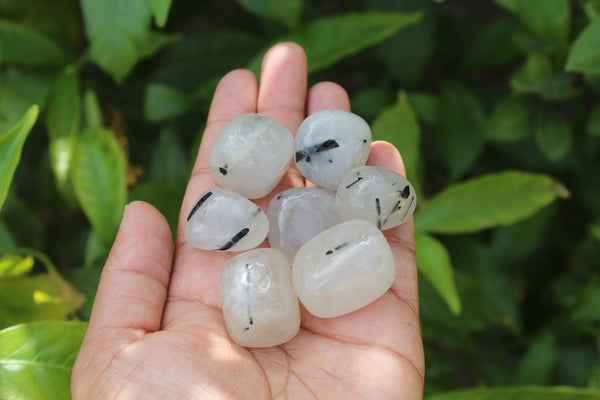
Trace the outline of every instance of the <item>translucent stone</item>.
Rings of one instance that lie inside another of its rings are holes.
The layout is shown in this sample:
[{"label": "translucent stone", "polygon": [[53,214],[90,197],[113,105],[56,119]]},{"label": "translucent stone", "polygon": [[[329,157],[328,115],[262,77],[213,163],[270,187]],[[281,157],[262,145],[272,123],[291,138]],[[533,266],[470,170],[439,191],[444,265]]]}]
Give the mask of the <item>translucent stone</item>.
[{"label": "translucent stone", "polygon": [[339,224],[317,235],[303,246],[295,256],[292,271],[292,280],[298,297],[309,312],[316,316],[324,318],[340,316],[357,310],[376,300],[390,288],[395,278],[395,263],[391,249],[387,241],[379,229],[369,222],[362,220],[351,220]]},{"label": "translucent stone", "polygon": [[203,193],[193,206],[187,218],[184,230],[184,235],[188,243],[194,247],[205,250],[238,251],[244,251],[255,247],[262,243],[266,237],[269,229],[268,220],[264,212],[255,204],[241,195],[227,189],[219,188],[213,188]]},{"label": "translucent stone", "polygon": [[299,330],[300,322],[299,303],[292,286],[290,267],[285,257],[280,251],[273,249],[256,249],[239,255],[226,262],[221,271],[220,286],[223,312],[228,333],[233,340],[238,344],[245,347],[264,347],[275,346],[286,342],[295,336]]},{"label": "translucent stone", "polygon": [[341,220],[362,219],[369,221],[382,230],[393,228],[403,223],[411,217],[417,204],[415,191],[410,182],[403,176],[390,170],[372,166],[363,166],[351,170],[342,178],[336,194],[336,210]]},{"label": "translucent stone", "polygon": [[267,210],[270,228],[268,237],[270,246],[283,252],[291,264],[298,249],[309,240],[321,232],[339,223],[340,221],[335,210],[335,193],[324,189],[316,188],[296,188],[283,191],[272,199]]},{"label": "translucent stone", "polygon": [[256,199],[267,195],[279,182],[287,170],[291,162],[293,154],[293,137],[291,133],[284,125],[273,119],[259,114],[242,114],[230,122],[221,132],[216,139],[212,147],[209,160],[209,166],[212,176],[221,186],[235,191],[250,199]]},{"label": "translucent stone", "polygon": [[315,113],[306,118],[299,128],[294,141],[295,160],[298,168],[302,175],[318,186],[335,191],[343,175],[352,168],[365,165],[370,150],[371,138],[371,132],[367,123],[359,116],[349,112],[338,110],[324,110]]}]

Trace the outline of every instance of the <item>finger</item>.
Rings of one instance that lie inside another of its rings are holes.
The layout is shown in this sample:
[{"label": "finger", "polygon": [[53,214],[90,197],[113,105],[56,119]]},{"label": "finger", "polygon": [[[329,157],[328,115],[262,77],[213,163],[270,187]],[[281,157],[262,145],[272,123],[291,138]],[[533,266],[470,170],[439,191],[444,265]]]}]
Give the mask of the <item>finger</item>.
[{"label": "finger", "polygon": [[172,242],[170,229],[166,220],[155,208],[144,202],[133,202],[126,207],[117,236],[103,270],[96,295],[86,338],[90,340],[97,338],[104,340],[111,337],[128,338],[132,341],[144,333],[157,331],[160,327],[172,265]]},{"label": "finger", "polygon": [[194,165],[182,204],[182,208],[179,219],[177,241],[183,240],[183,226],[188,213],[193,203],[199,195],[207,189],[217,185],[209,171],[209,165],[210,151],[216,138],[223,128],[233,119],[242,114],[256,112],[257,84],[254,74],[246,70],[234,70],[223,77],[217,86],[209,112],[207,123],[200,146],[198,156]]},{"label": "finger", "polygon": [[[409,220],[398,227],[384,231],[383,232],[388,239],[395,257],[397,272],[395,281],[391,288],[395,295],[410,306],[418,316],[418,290],[414,232],[414,224],[412,216]],[[405,168],[400,154],[396,148],[388,142],[380,141],[375,141],[372,145],[368,160],[366,165],[376,166],[391,170],[405,176]]]},{"label": "finger", "polygon": [[318,111],[329,109],[335,109],[347,111],[350,111],[350,101],[347,92],[338,84],[331,82],[322,82],[317,84],[316,84],[309,90],[307,98],[307,114],[310,115]]},{"label": "finger", "polygon": [[[220,266],[224,262],[226,254],[218,254],[193,248],[186,243],[183,232],[186,219],[193,204],[203,192],[212,187],[218,186],[209,171],[209,163],[210,151],[216,138],[223,128],[233,119],[241,114],[256,112],[257,86],[256,77],[248,70],[235,70],[225,75],[219,83],[214,94],[205,129],[197,158],[183,200],[179,220],[176,240],[174,264],[169,295],[173,298],[195,301],[200,300],[213,303],[218,296],[218,274]],[[170,308],[166,307],[165,318],[169,318]]]},{"label": "finger", "polygon": [[305,114],[307,83],[307,64],[305,52],[299,45],[289,42],[274,45],[264,56],[262,65],[260,85],[258,96],[258,113],[274,119],[282,123],[294,134],[304,118]]}]

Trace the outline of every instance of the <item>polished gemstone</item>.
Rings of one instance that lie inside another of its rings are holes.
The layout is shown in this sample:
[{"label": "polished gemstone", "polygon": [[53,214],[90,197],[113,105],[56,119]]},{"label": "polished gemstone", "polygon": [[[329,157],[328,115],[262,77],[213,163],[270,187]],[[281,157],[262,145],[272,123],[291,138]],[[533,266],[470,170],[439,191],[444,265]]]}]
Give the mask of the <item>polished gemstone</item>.
[{"label": "polished gemstone", "polygon": [[315,316],[324,318],[340,316],[357,310],[376,300],[389,289],[395,278],[395,263],[391,249],[387,241],[379,229],[369,222],[362,220],[351,220],[339,224],[319,234],[302,246],[295,257],[292,270],[292,277],[295,290],[306,309]]},{"label": "polished gemstone", "polygon": [[283,252],[291,263],[299,248],[314,236],[340,222],[335,209],[335,193],[321,188],[295,188],[281,192],[272,199],[267,210],[270,228],[268,237],[270,246]]},{"label": "polished gemstone", "polygon": [[336,210],[341,220],[362,219],[369,221],[382,230],[393,228],[403,223],[410,218],[414,211],[417,203],[415,191],[410,182],[403,176],[390,170],[372,166],[362,166],[351,170],[345,174],[341,181],[336,194]]},{"label": "polished gemstone", "polygon": [[213,188],[203,193],[194,204],[187,218],[184,230],[184,235],[188,243],[197,248],[207,250],[236,251],[244,251],[255,247],[262,243],[267,236],[269,227],[267,218],[264,212],[255,204],[241,195],[225,188]]},{"label": "polished gemstone", "polygon": [[213,144],[209,160],[209,166],[212,176],[221,186],[235,191],[250,199],[256,199],[267,195],[279,182],[287,170],[291,162],[293,153],[293,137],[291,133],[284,125],[273,119],[259,114],[242,114],[230,122],[220,133]]},{"label": "polished gemstone", "polygon": [[299,303],[292,286],[290,266],[284,255],[280,251],[273,249],[256,249],[241,254],[227,261],[221,270],[220,289],[224,316],[228,333],[232,339],[238,344],[245,347],[266,347],[279,345],[293,338],[299,330],[300,322]]},{"label": "polished gemstone", "polygon": [[315,113],[306,118],[299,128],[294,141],[295,161],[298,168],[302,175],[318,186],[335,191],[344,173],[355,167],[365,165],[370,150],[371,138],[371,132],[367,123],[357,115],[346,111],[336,110],[324,110]]}]

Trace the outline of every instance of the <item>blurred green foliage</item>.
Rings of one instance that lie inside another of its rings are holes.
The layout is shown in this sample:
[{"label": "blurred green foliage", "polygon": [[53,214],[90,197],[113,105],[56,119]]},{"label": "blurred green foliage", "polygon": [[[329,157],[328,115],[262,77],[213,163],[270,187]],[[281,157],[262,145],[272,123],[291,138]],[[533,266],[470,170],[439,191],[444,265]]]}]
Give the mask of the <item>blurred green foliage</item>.
[{"label": "blurred green foliage", "polygon": [[375,139],[389,140],[401,150],[408,175],[420,194],[416,221],[422,328],[427,362],[426,399],[600,399],[600,277],[600,0],[502,0],[479,2],[464,0],[282,0],[197,2],[186,0],[0,0],[0,330],[0,399],[68,398],[68,376],[85,328],[89,316],[101,268],[118,227],[124,205],[132,199],[147,200],[163,212],[174,231],[181,200],[217,80],[229,70],[245,66],[256,72],[263,53],[274,42],[293,39],[306,49],[311,81],[332,80],[344,85],[351,96],[353,111],[371,122]]}]

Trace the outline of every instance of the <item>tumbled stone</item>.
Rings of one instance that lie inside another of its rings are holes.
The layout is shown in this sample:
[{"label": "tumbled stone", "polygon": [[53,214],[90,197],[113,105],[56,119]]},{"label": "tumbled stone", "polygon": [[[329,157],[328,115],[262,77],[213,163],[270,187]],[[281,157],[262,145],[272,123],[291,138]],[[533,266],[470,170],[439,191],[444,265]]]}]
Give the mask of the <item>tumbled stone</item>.
[{"label": "tumbled stone", "polygon": [[335,209],[335,193],[324,189],[304,187],[291,189],[281,192],[271,200],[267,210],[267,215],[270,227],[268,236],[270,247],[275,248],[283,252],[291,264],[298,249],[314,236],[340,222]]},{"label": "tumbled stone", "polygon": [[362,219],[369,221],[382,230],[393,228],[403,223],[410,218],[414,211],[417,203],[415,191],[410,182],[403,176],[390,170],[372,166],[363,166],[352,169],[342,178],[336,194],[336,210],[341,220]]},{"label": "tumbled stone", "polygon": [[230,122],[219,134],[212,147],[209,160],[209,166],[212,176],[221,186],[235,191],[250,199],[256,199],[267,195],[279,182],[287,170],[291,162],[293,154],[293,137],[291,133],[284,125],[273,119],[259,114],[241,114]]},{"label": "tumbled stone", "polygon": [[351,220],[339,224],[321,233],[302,246],[295,257],[292,270],[292,278],[295,290],[302,303],[311,314],[324,318],[340,316],[357,310],[376,300],[390,288],[395,278],[395,263],[391,249],[387,241],[379,229],[369,222],[362,220]]},{"label": "tumbled stone", "polygon": [[227,330],[231,338],[238,344],[245,347],[264,347],[275,346],[286,342],[295,336],[299,330],[300,322],[299,303],[292,286],[290,267],[284,255],[279,250],[267,249],[257,249],[243,253],[227,261],[221,270],[220,287],[223,311]]},{"label": "tumbled stone", "polygon": [[346,111],[336,110],[324,110],[315,113],[306,118],[299,128],[294,141],[295,161],[298,168],[302,175],[318,186],[335,191],[343,175],[352,168],[365,165],[370,150],[371,138],[371,132],[367,123],[357,115]]},{"label": "tumbled stone", "polygon": [[187,242],[194,247],[205,250],[238,251],[244,251],[255,247],[262,243],[266,237],[269,229],[268,220],[264,212],[255,204],[241,195],[230,190],[222,188],[212,188],[203,193],[195,203],[188,215],[184,229],[184,235]]}]

